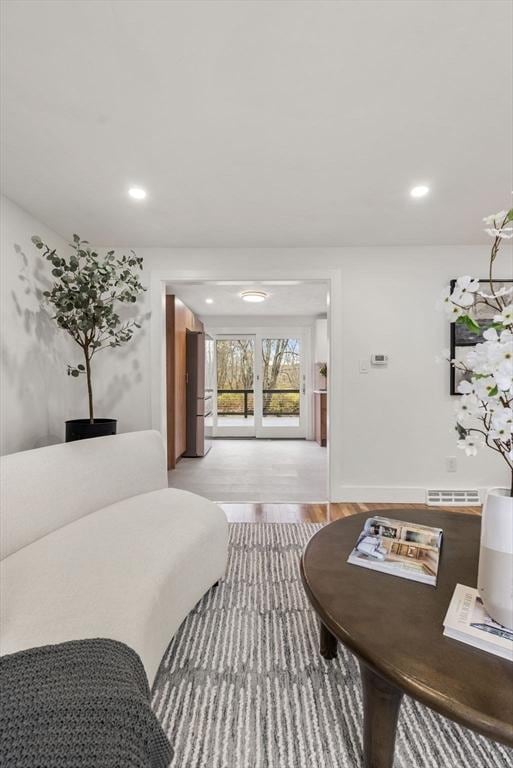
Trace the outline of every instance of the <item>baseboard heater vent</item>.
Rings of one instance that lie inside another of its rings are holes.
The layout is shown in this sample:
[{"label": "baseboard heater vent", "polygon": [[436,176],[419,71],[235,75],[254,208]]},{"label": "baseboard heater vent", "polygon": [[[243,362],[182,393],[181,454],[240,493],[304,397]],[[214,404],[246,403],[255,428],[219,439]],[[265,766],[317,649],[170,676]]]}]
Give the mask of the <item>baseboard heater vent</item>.
[{"label": "baseboard heater vent", "polygon": [[426,490],[426,504],[431,505],[456,506],[475,506],[481,504],[480,495],[478,490]]}]

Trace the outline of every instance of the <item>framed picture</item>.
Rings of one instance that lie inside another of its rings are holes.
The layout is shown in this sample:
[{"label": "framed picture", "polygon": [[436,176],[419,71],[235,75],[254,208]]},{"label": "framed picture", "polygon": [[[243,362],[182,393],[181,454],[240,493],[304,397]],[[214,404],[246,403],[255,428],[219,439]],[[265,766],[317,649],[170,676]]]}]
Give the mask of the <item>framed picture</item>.
[{"label": "framed picture", "polygon": [[[474,318],[481,329],[479,334],[471,331],[464,325],[457,323],[451,323],[450,332],[450,359],[463,360],[469,348],[484,341],[483,334],[493,323],[494,315],[498,313],[484,304],[479,304],[475,313]],[[461,395],[457,390],[459,383],[470,378],[468,374],[450,365],[450,395]],[[494,288],[497,290],[503,287],[512,287],[513,280],[494,280]],[[489,279],[479,279],[484,291],[489,293]],[[450,280],[451,293],[454,289],[457,280]]]}]

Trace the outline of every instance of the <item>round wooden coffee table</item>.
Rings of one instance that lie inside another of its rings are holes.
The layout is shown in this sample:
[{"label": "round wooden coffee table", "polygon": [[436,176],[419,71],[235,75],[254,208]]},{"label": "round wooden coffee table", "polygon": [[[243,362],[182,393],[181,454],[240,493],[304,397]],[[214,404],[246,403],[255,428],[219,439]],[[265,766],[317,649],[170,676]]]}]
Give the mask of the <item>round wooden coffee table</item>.
[{"label": "round wooden coffee table", "polygon": [[476,586],[481,518],[456,512],[380,510],[376,515],[440,527],[444,531],[437,586],[431,586],[348,564],[347,559],[369,513],[360,514],[341,519],[321,529],[309,542],[303,555],[301,566],[303,582],[309,599],[321,621],[320,652],[326,658],[334,658],[338,640],[357,656],[361,672],[364,706],[364,768],[392,768],[396,727],[402,695],[405,693],[443,715],[492,739],[513,747],[513,663],[443,636],[443,620],[457,583]]}]

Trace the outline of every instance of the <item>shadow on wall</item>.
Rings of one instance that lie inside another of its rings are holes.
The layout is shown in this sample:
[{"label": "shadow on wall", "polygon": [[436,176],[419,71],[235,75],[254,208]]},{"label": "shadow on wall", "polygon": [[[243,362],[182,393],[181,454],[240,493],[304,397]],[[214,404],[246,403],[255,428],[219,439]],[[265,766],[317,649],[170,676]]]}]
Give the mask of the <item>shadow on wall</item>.
[{"label": "shadow on wall", "polygon": [[[67,376],[67,362],[80,362],[81,351],[68,335],[56,327],[49,310],[45,307],[43,292],[51,288],[51,281],[46,270],[46,262],[39,257],[29,258],[20,245],[16,243],[12,246],[19,266],[19,289],[14,286],[10,292],[11,306],[6,308],[9,319],[9,337],[5,335],[0,344],[1,362],[1,378],[3,382],[7,425],[3,425],[6,444],[1,450],[24,450],[62,442],[64,438],[64,423],[66,419],[84,417],[87,410],[85,383]],[[132,358],[147,332],[142,328],[126,347],[101,353],[95,361],[105,358],[97,367],[94,384],[97,391],[97,406],[110,416],[120,401],[143,377],[139,361]],[[137,307],[129,307],[126,315],[137,315]],[[147,320],[150,315],[148,311],[140,320]]]},{"label": "shadow on wall", "polygon": [[150,312],[139,315],[135,306],[124,308],[122,320],[139,317],[142,326],[128,344],[111,351],[107,350],[92,361],[97,364],[97,370],[93,372],[93,387],[96,387],[95,408],[99,417],[117,418],[116,409],[133,387],[142,383],[144,378],[139,357],[140,350],[147,334],[144,324],[150,319]]},{"label": "shadow on wall", "polygon": [[[57,432],[53,411],[60,397],[55,390],[58,369],[63,365],[56,342],[56,332],[50,316],[42,304],[43,292],[50,284],[44,273],[44,265],[38,260],[31,262],[18,243],[13,245],[14,251],[20,264],[18,278],[20,290],[12,289],[10,295],[14,312],[9,330],[9,342],[5,336],[1,345],[2,379],[10,394],[8,408],[12,420],[22,417],[24,421],[23,428],[26,435],[30,434],[30,425],[34,423],[34,429],[25,448],[39,447],[43,445],[59,442],[63,439]],[[18,318],[18,326],[13,326]]]}]

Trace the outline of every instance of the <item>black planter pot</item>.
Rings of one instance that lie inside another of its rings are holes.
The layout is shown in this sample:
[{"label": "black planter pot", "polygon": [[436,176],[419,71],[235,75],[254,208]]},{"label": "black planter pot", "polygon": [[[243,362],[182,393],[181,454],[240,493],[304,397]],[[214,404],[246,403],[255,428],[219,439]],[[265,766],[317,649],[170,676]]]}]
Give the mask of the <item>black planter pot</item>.
[{"label": "black planter pot", "polygon": [[77,440],[86,439],[116,434],[117,426],[117,420],[109,419],[95,419],[92,424],[89,419],[77,419],[65,421],[65,441],[69,442]]}]

